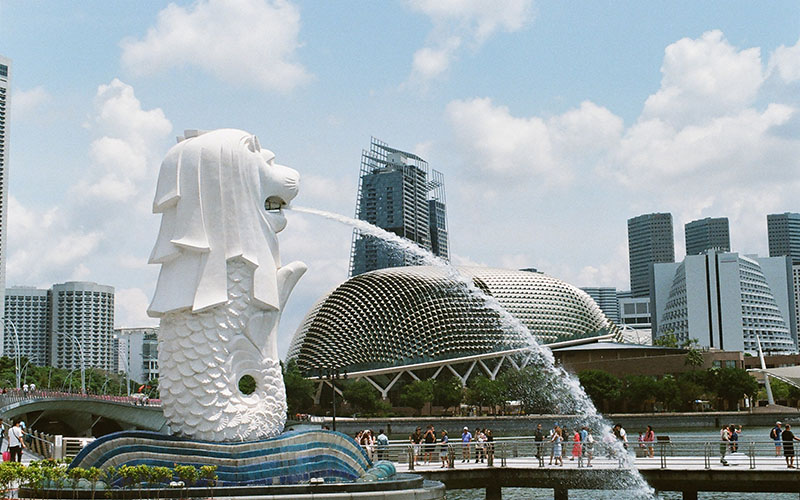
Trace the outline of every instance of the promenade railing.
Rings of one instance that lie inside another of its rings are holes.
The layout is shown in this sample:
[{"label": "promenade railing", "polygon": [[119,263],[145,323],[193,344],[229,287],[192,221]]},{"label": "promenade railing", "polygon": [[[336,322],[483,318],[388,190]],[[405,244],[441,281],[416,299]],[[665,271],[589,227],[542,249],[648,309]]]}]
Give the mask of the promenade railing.
[{"label": "promenade railing", "polygon": [[[677,438],[646,443],[628,442],[626,451],[631,457],[636,468],[687,469],[712,469],[730,467],[754,469],[787,469],[785,449],[793,458],[795,468],[800,457],[800,441],[784,448],[782,441],[778,447],[773,440],[754,440],[742,439],[736,442],[726,442],[710,439]],[[436,466],[448,468],[484,466],[495,467],[514,466],[537,467],[556,467],[552,443],[546,440],[538,442],[531,436],[524,437],[496,438],[494,442],[481,444],[473,442],[466,448],[460,441],[451,441],[447,444],[412,444],[407,441],[394,440],[387,446],[374,445],[362,447],[372,460],[389,460],[412,470]],[[607,441],[598,440],[593,443],[577,443],[568,440],[561,443],[561,456],[565,467],[623,467],[625,462],[620,459],[619,447]],[[444,463],[442,459],[443,449],[445,454]]]},{"label": "promenade railing", "polygon": [[70,392],[38,389],[26,392],[21,390],[13,389],[0,394],[0,408],[15,403],[30,401],[53,399],[84,400],[89,400],[111,402],[127,404],[138,406],[148,406],[161,407],[161,400],[130,396],[120,396],[89,394]]}]

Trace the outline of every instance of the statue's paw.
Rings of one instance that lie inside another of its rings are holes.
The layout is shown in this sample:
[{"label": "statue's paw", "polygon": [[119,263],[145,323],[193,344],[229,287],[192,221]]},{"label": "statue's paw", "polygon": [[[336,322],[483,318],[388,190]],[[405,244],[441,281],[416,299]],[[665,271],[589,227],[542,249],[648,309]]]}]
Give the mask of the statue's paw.
[{"label": "statue's paw", "polygon": [[294,261],[279,268],[277,272],[277,276],[278,288],[280,296],[280,307],[282,309],[293,289],[299,280],[307,270],[307,265],[300,261]]}]

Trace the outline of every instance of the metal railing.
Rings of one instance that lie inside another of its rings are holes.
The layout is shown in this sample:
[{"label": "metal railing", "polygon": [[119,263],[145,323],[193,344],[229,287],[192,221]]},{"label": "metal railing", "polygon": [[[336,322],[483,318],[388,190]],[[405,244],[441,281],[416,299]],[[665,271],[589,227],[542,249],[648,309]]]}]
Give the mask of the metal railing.
[{"label": "metal railing", "polygon": [[89,400],[122,403],[138,406],[148,406],[161,407],[161,399],[145,399],[137,397],[87,394],[63,391],[43,390],[38,389],[34,391],[25,392],[21,390],[12,389],[0,394],[0,407],[6,406],[10,404],[28,401],[54,399]]},{"label": "metal railing", "polygon": [[[725,442],[707,439],[673,439],[646,443],[628,443],[626,451],[631,461],[622,460],[619,444],[599,441],[590,444],[565,441],[561,443],[561,457],[565,468],[594,467],[613,468],[626,466],[626,462],[637,468],[662,469],[702,469],[723,468],[734,465],[751,469],[787,469],[787,462],[783,442],[778,446],[771,440],[743,440],[736,442]],[[555,461],[552,444],[548,441],[537,442],[533,437],[499,438],[482,446],[474,442],[465,447],[460,441],[455,442],[417,445],[401,441],[393,441],[387,446],[376,445],[364,447],[366,453],[373,460],[390,460],[411,470],[436,466],[440,468],[454,468],[468,466],[506,467],[511,466],[549,467]],[[791,446],[787,446],[795,468],[800,457],[800,442],[794,442]]]}]

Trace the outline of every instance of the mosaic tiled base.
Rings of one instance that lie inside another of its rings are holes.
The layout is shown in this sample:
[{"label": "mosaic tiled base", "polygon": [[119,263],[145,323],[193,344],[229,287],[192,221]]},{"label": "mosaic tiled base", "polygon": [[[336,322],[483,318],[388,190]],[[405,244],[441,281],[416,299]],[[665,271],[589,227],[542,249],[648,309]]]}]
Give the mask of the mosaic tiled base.
[{"label": "mosaic tiled base", "polygon": [[322,478],[327,482],[353,482],[366,475],[372,464],[360,446],[351,438],[338,432],[316,431],[289,432],[267,440],[237,443],[222,443],[184,439],[148,431],[125,431],[108,435],[96,440],[83,449],[69,467],[100,467],[147,464],[153,466],[193,465],[199,467],[205,465],[217,465],[218,485],[287,485],[304,483],[313,478]]}]

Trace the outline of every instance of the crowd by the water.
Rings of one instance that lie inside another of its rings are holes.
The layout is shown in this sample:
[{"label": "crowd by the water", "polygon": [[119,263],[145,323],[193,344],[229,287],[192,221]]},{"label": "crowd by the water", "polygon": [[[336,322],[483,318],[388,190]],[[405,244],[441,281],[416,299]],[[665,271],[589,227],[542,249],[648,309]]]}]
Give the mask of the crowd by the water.
[{"label": "crowd by the water", "polygon": [[[598,455],[622,461],[619,451],[633,448],[636,458],[656,458],[656,446],[660,438],[669,443],[669,436],[658,437],[653,427],[649,425],[639,431],[636,440],[629,439],[628,434],[621,424],[616,424],[597,441],[591,428],[587,425],[563,426],[556,422],[553,427],[545,431],[541,423],[537,425],[533,433],[534,451],[540,467],[563,466],[565,459],[577,462],[577,467],[592,467],[592,460]],[[447,430],[436,430],[432,423],[425,428],[418,427],[409,435],[406,444],[392,443],[410,451],[414,465],[425,465],[440,464],[441,469],[448,467],[448,460],[453,460],[452,454],[463,463],[491,463],[496,453],[495,437],[491,429],[477,427],[472,431],[464,426],[459,436],[451,437]],[[383,428],[377,432],[367,429],[357,433],[354,437],[371,460],[393,459],[390,455],[390,440]],[[784,456],[788,468],[795,468],[794,460],[795,452],[794,441],[800,441],[800,437],[795,436],[790,425],[777,422],[769,436],[774,443],[776,457]],[[719,448],[720,464],[728,466],[727,457],[741,451],[739,442],[742,435],[742,425],[729,424],[721,427],[719,434]]]}]

